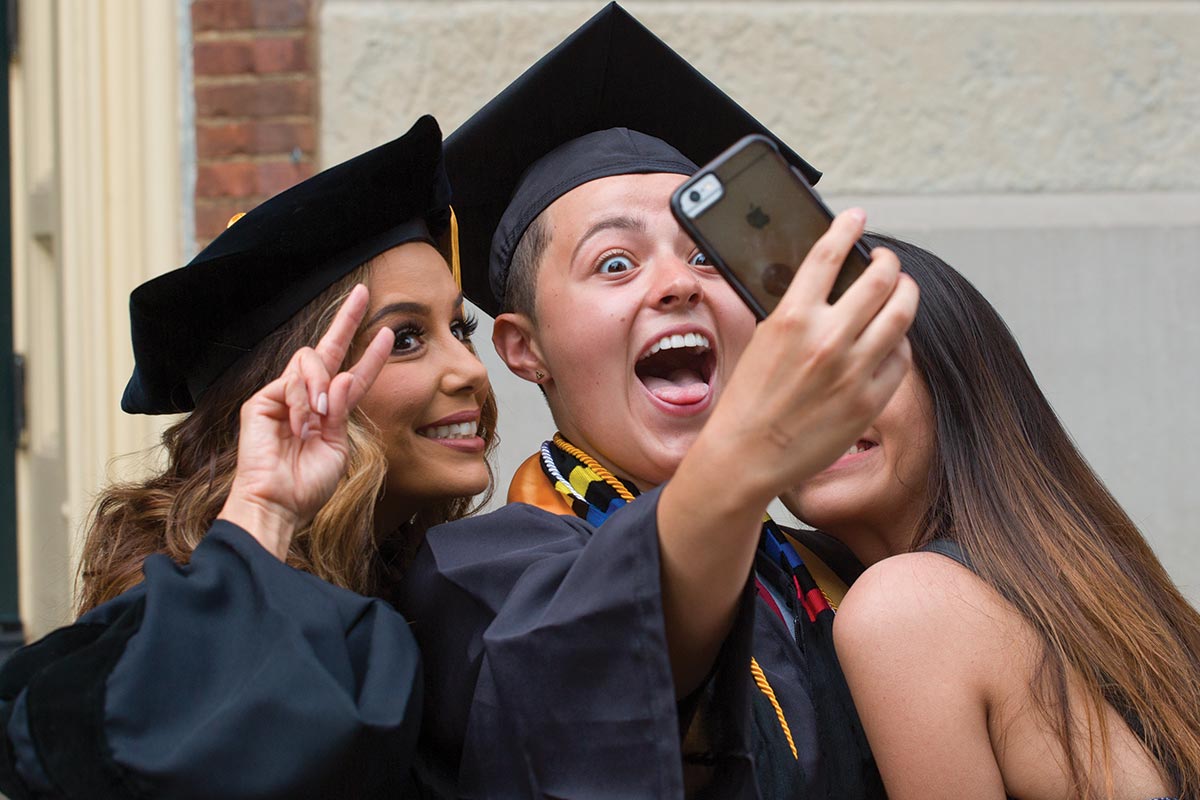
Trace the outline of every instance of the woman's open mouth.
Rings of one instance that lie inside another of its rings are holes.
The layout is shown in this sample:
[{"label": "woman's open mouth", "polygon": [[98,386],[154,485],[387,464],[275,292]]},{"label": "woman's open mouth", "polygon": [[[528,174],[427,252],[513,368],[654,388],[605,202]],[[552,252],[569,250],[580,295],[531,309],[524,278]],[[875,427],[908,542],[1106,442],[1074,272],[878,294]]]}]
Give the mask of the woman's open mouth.
[{"label": "woman's open mouth", "polygon": [[477,436],[478,426],[478,421],[468,421],[460,423],[445,425],[436,425],[418,429],[418,435],[433,439],[455,439],[472,438]]},{"label": "woman's open mouth", "polygon": [[691,406],[701,403],[708,398],[715,365],[715,355],[708,336],[697,331],[664,335],[647,348],[635,365],[635,374],[653,397],[672,406]]},{"label": "woman's open mouth", "polygon": [[479,433],[479,410],[471,410],[451,415],[426,426],[416,429],[417,435],[453,450],[466,453],[481,453],[486,445]]},{"label": "woman's open mouth", "polygon": [[865,439],[861,439],[853,445],[844,455],[849,456],[864,452],[870,449],[877,447],[877,443]]}]

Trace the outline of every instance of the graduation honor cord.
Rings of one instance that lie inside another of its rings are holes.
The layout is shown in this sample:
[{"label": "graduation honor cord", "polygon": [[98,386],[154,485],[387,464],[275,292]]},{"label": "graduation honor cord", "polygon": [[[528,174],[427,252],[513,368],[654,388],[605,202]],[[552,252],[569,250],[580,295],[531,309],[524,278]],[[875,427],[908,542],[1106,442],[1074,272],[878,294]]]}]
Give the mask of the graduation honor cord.
[{"label": "graduation honor cord", "polygon": [[[847,797],[884,798],[886,794],[834,650],[832,632],[835,609],[781,528],[765,513],[759,550],[786,575],[789,591],[781,596],[789,608],[782,609],[756,569],[754,575],[758,596],[793,632],[797,647],[803,652],[810,679],[820,738],[823,766],[830,788]],[[540,453],[542,470],[575,515],[597,527],[636,496],[636,488],[631,490],[596,461],[556,432],[552,441],[543,443]],[[750,670],[760,694],[770,703],[794,759],[799,756],[786,718],[774,692],[756,659],[751,657]]]},{"label": "graduation honor cord", "polygon": [[[578,517],[597,527],[617,510],[635,499],[636,495],[606,469],[583,451],[570,444],[560,433],[556,432],[552,441],[543,443],[541,450],[541,461],[544,472]],[[799,757],[788,723],[774,692],[756,659],[751,657],[750,670],[756,686],[772,707],[793,757]],[[785,548],[790,551],[795,563],[803,564],[798,555],[785,540],[780,544],[776,544],[773,552],[786,553]],[[770,526],[776,538],[781,536],[769,516],[765,516],[764,531]],[[760,596],[769,594],[756,575],[755,580]],[[778,606],[771,599],[770,606],[783,618]],[[807,580],[815,587],[815,583],[809,575]],[[829,605],[821,594],[826,610]]]}]

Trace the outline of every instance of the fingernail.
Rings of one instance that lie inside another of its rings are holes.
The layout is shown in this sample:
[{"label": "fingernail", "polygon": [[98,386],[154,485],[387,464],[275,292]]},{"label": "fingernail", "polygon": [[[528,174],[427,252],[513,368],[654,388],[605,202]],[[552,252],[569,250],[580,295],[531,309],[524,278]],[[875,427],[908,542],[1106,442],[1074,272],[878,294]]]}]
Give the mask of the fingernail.
[{"label": "fingernail", "polygon": [[326,392],[323,392],[318,395],[317,402],[317,412],[323,416],[327,414],[328,410],[328,396]]},{"label": "fingernail", "polygon": [[866,214],[864,210],[860,208],[852,208],[847,211],[848,215],[859,223],[865,223],[866,219]]},{"label": "fingernail", "polygon": [[309,422],[305,421],[302,425],[300,432],[300,436],[301,440],[305,440],[309,438],[309,435],[311,431],[311,427]]}]

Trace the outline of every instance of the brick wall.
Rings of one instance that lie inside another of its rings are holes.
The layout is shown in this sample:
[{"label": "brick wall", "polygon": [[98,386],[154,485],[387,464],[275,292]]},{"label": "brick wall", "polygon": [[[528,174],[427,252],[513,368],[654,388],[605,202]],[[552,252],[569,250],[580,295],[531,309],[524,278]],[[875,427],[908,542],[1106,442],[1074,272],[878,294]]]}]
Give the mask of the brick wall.
[{"label": "brick wall", "polygon": [[316,155],[317,88],[314,26],[316,0],[194,0],[191,6],[195,87],[197,168],[195,207],[197,245],[203,246],[222,231],[233,214],[245,211],[270,196],[313,174]]}]

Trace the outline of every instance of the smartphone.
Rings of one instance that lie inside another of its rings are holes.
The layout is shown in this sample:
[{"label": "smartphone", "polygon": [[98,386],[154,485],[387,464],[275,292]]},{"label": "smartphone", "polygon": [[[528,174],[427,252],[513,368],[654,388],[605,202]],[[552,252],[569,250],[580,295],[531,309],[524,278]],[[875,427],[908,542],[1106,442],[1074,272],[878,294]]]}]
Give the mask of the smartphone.
[{"label": "smartphone", "polygon": [[[722,153],[676,190],[671,199],[672,212],[708,259],[725,277],[760,320],[765,318],[778,304],[815,241],[827,231],[834,216],[800,173],[791,167],[770,138],[750,134]],[[833,303],[867,266],[871,258],[864,245],[856,242],[840,271],[828,300]]]}]

